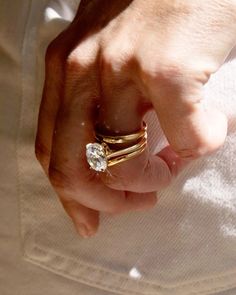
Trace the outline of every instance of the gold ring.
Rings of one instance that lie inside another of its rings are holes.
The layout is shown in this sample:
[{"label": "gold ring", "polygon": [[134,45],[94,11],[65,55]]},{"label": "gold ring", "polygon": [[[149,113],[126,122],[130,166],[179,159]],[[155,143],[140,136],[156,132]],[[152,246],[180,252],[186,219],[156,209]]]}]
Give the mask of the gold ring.
[{"label": "gold ring", "polygon": [[129,142],[137,140],[145,136],[147,131],[147,126],[145,122],[143,122],[143,126],[142,126],[141,130],[135,133],[130,134],[126,135],[117,135],[113,136],[107,135],[102,134],[96,131],[95,136],[98,141],[101,141],[110,144],[114,144],[129,143]]},{"label": "gold ring", "polygon": [[[139,132],[128,135],[118,136],[111,136],[107,137],[107,136],[101,137],[104,135],[99,134],[99,136],[96,135],[97,142],[93,143],[86,144],[86,153],[87,161],[91,169],[100,172],[105,172],[108,167],[113,166],[119,163],[126,161],[135,157],[141,154],[145,149],[147,145],[147,131],[146,133],[147,127],[145,123],[144,126]],[[119,144],[119,148],[121,143],[125,143],[126,144],[130,141],[134,141],[136,138],[138,141],[130,146],[124,148],[114,149],[114,144]],[[113,146],[112,149],[109,145],[109,142]],[[112,142],[109,140],[112,139]]]}]

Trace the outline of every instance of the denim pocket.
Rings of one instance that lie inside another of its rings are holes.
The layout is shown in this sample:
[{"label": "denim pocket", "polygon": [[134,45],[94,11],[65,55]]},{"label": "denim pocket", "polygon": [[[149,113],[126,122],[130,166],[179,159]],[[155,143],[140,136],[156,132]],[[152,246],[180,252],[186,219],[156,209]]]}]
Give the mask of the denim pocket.
[{"label": "denim pocket", "polygon": [[57,273],[86,284],[121,294],[180,294],[210,294],[212,290],[219,291],[232,287],[236,285],[236,257],[235,210],[232,206],[232,189],[224,184],[225,199],[221,198],[222,192],[219,187],[221,180],[214,173],[215,169],[208,168],[218,162],[213,158],[207,161],[198,162],[198,170],[194,166],[177,180],[169,189],[162,193],[161,198],[155,209],[145,213],[130,213],[123,216],[112,218],[102,215],[100,228],[98,234],[93,238],[84,240],[77,235],[70,220],[66,215],[58,200],[34,159],[30,157],[28,148],[28,160],[20,158],[21,174],[21,224],[25,258],[30,261]]}]

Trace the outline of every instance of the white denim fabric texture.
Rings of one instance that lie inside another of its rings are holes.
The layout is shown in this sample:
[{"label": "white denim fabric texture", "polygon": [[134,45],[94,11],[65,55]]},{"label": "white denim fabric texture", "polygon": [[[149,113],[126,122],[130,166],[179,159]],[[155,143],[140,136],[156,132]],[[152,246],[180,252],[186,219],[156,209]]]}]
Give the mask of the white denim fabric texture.
[{"label": "white denim fabric texture", "polygon": [[[175,180],[171,186],[161,192],[159,204],[152,210],[144,213],[133,212],[113,218],[102,214],[99,232],[95,237],[86,240],[79,237],[34,156],[34,140],[44,77],[44,55],[46,46],[72,19],[79,1],[50,1],[18,0],[13,2],[2,0],[0,7],[0,162],[0,295],[58,295],[62,294],[95,295],[121,294],[126,295],[206,295],[210,294],[225,295],[236,295],[236,102],[236,59],[230,57],[222,68],[211,79],[205,88],[205,105],[213,104],[226,113],[229,119],[229,132],[224,146],[214,155],[195,161]],[[166,143],[154,114],[147,116],[150,142],[158,152]]]}]

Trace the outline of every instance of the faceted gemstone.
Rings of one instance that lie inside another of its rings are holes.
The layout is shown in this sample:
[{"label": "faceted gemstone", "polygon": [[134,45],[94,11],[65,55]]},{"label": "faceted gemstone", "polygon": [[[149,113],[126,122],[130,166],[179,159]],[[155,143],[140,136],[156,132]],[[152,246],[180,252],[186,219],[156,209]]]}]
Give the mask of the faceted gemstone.
[{"label": "faceted gemstone", "polygon": [[91,168],[95,170],[100,172],[104,172],[106,170],[107,166],[107,161],[105,151],[102,145],[101,145],[97,143],[91,143],[86,145],[86,153],[87,161]]}]

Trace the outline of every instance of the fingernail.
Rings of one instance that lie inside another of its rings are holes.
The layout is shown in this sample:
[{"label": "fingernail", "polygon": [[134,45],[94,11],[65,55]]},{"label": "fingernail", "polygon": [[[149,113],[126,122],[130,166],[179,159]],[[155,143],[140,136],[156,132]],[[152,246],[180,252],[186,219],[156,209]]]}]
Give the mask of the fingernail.
[{"label": "fingernail", "polygon": [[94,236],[96,234],[96,230],[89,230],[88,235],[90,237]]},{"label": "fingernail", "polygon": [[78,224],[77,227],[78,232],[83,238],[87,238],[89,237],[89,233],[87,227],[83,224]]}]

